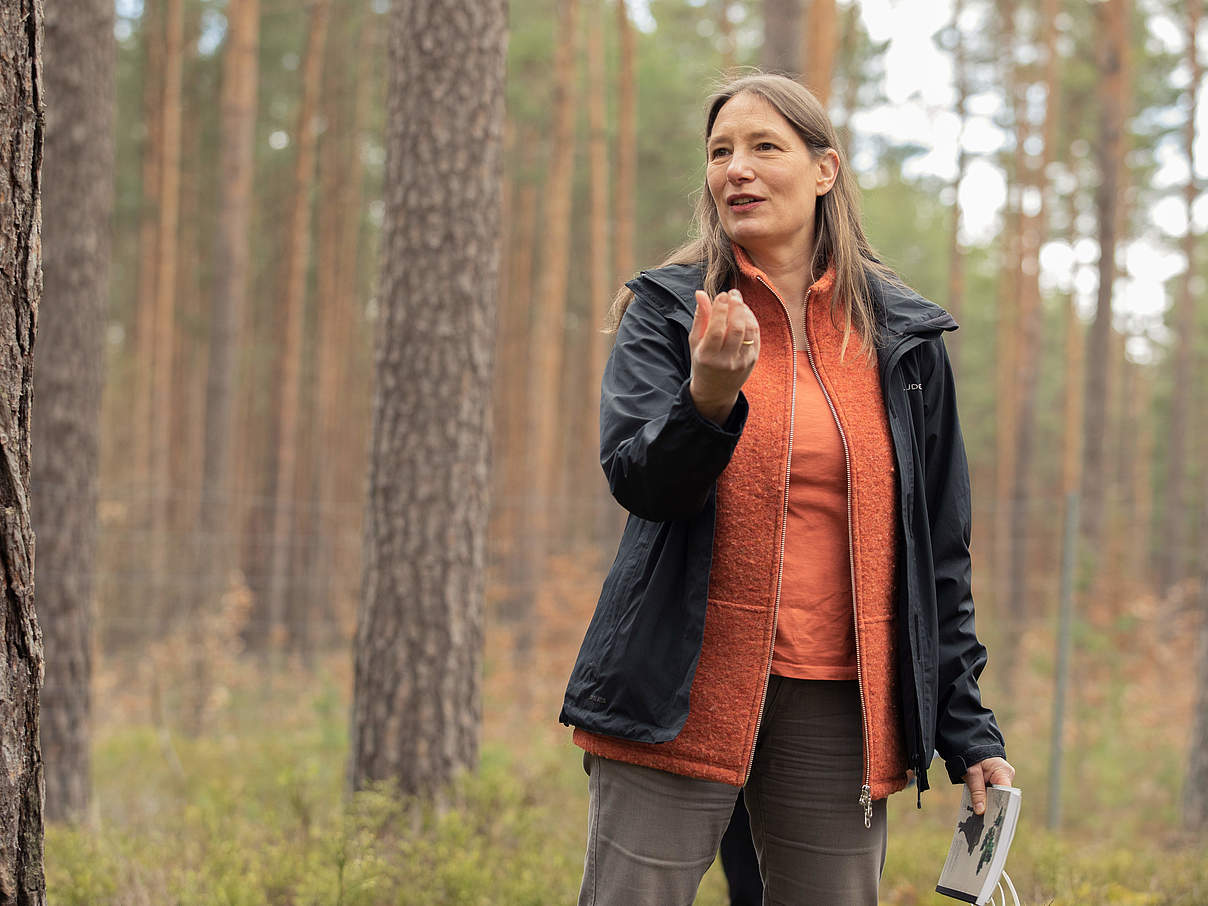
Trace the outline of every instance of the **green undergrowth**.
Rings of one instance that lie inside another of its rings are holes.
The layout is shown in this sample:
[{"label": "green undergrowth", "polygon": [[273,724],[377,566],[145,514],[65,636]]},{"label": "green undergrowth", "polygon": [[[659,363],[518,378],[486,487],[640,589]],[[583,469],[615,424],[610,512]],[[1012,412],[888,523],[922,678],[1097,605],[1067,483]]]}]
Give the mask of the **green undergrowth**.
[{"label": "green undergrowth", "polygon": [[[94,808],[90,823],[75,829],[53,824],[46,829],[47,901],[60,906],[311,906],[435,906],[439,904],[571,904],[576,899],[586,830],[586,781],[577,752],[565,736],[547,737],[536,727],[524,746],[489,741],[476,772],[459,780],[440,809],[402,800],[384,786],[344,799],[347,706],[331,680],[319,678],[286,694],[236,694],[220,726],[196,741],[126,721],[100,733],[93,748]],[[1165,782],[1177,763],[1177,752],[1140,750],[1120,740],[1088,747],[1078,789],[1111,786],[1085,799],[1074,789],[1061,835],[1044,830],[1044,793],[1038,769],[1022,768],[1019,783],[1025,790],[1024,814],[1008,866],[1024,904],[1159,906],[1208,905],[1208,847],[1177,834]],[[960,796],[937,765],[921,811],[911,790],[891,798],[889,853],[881,887],[883,904],[943,904],[932,888],[947,849]],[[716,864],[706,876],[697,904],[724,905],[724,878]]]}]

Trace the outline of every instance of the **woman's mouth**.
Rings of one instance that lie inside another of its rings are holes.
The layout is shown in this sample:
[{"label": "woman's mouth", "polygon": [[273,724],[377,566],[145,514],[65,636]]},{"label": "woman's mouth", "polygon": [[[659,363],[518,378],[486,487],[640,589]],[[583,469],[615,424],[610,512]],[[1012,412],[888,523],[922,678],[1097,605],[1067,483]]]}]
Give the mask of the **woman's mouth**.
[{"label": "woman's mouth", "polygon": [[739,195],[729,199],[727,203],[732,211],[741,212],[751,211],[764,201],[764,199],[756,196],[746,195]]}]

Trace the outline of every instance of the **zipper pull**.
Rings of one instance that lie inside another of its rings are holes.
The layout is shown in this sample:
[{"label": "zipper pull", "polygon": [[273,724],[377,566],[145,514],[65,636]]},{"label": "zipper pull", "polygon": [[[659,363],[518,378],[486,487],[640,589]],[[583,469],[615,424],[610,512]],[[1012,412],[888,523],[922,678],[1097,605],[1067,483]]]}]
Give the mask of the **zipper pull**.
[{"label": "zipper pull", "polygon": [[872,800],[870,786],[866,784],[863,785],[859,800],[864,810],[864,823],[866,828],[871,828]]}]

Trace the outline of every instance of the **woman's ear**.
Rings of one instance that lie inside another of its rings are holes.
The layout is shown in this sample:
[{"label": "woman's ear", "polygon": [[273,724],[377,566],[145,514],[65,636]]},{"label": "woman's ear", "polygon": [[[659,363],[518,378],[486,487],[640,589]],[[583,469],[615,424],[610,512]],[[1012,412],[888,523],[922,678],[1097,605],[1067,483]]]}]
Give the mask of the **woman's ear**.
[{"label": "woman's ear", "polygon": [[827,148],[818,155],[817,159],[819,167],[816,185],[816,194],[820,197],[826,195],[833,186],[838,176],[839,164],[839,155],[833,148]]}]

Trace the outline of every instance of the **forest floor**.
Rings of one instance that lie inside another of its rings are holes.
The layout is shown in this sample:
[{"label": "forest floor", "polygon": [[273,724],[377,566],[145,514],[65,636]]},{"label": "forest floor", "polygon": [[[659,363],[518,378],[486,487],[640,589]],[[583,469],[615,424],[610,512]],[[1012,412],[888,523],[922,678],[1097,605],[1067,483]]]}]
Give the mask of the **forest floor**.
[{"label": "forest floor", "polygon": [[[195,738],[173,729],[174,690],[188,688],[182,657],[160,656],[153,696],[146,675],[114,661],[98,667],[93,758],[94,800],[90,819],[83,827],[47,826],[46,861],[48,901],[55,904],[145,906],[319,906],[478,904],[541,906],[574,902],[582,867],[587,787],[577,750],[556,720],[565,678],[599,588],[599,573],[569,557],[561,560],[539,604],[540,630],[532,656],[517,670],[508,633],[497,626],[488,632],[482,762],[438,811],[399,801],[384,788],[343,800],[352,678],[349,648],[323,656],[310,669],[296,663],[272,676],[248,658],[233,656],[217,667],[221,680],[211,694],[205,732]],[[1053,652],[1052,625],[1038,625],[1026,635],[1017,687],[1000,715],[1025,801],[1008,868],[1024,904],[1198,906],[1208,903],[1208,840],[1192,838],[1179,829],[1179,799],[1187,745],[1196,618],[1192,609],[1137,596],[1128,606],[1079,619],[1072,699],[1067,723],[1062,826],[1058,833],[1046,830]],[[890,798],[889,852],[881,887],[882,904],[944,904],[933,888],[948,847],[961,794],[936,762],[921,811],[911,790]],[[699,906],[724,906],[724,879],[715,863],[697,896]],[[994,681],[992,660],[982,686],[991,704],[1007,698]]]}]

